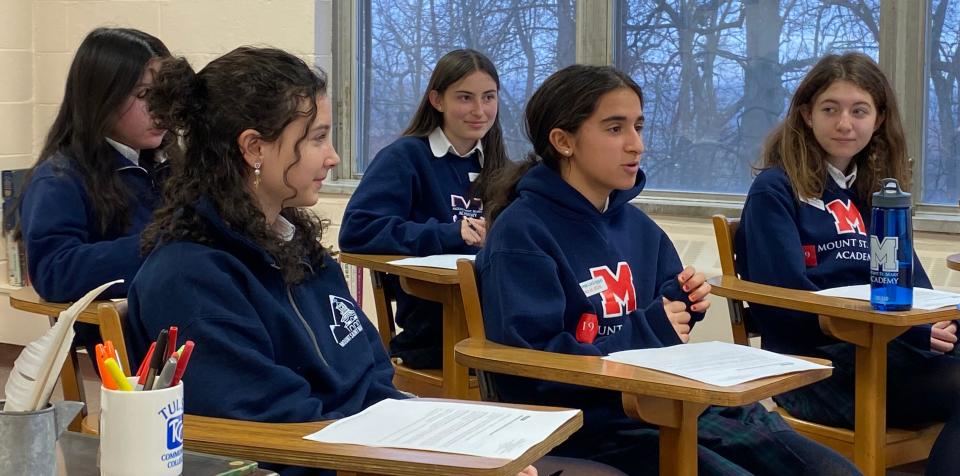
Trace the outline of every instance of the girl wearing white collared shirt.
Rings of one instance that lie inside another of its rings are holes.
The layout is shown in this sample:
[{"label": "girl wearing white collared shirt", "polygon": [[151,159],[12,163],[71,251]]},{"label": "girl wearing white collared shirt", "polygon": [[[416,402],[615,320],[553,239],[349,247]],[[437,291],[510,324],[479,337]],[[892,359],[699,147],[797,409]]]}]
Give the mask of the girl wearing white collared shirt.
[{"label": "girl wearing white collared shirt", "polygon": [[[484,242],[487,228],[483,219],[483,200],[489,177],[507,161],[498,114],[499,76],[492,62],[481,53],[467,48],[446,53],[437,63],[417,111],[402,137],[380,151],[365,172],[346,209],[339,237],[339,247],[345,252],[423,256],[448,253],[475,254]],[[438,368],[443,364],[440,352],[442,338],[441,325],[442,310],[439,304],[418,299],[405,294],[395,280],[387,282],[397,299],[396,321],[403,330],[391,344],[391,355],[401,358],[407,366],[415,368]]]}]

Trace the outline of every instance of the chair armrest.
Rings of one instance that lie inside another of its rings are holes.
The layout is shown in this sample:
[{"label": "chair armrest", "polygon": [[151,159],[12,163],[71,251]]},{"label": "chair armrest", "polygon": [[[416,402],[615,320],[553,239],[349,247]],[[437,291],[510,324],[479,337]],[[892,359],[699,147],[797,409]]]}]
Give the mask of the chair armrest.
[{"label": "chair armrest", "polygon": [[[563,354],[506,346],[474,338],[470,338],[458,343],[455,348],[457,362],[462,365],[484,371],[585,386],[627,393],[703,404],[727,406],[739,406],[755,402],[829,377],[833,369],[820,369],[760,379],[729,387],[720,387],[657,371],[606,360],[600,357]],[[829,366],[829,361],[815,358],[799,357],[805,360]]]},{"label": "chair armrest", "polygon": [[960,312],[955,308],[944,308],[935,310],[883,311],[874,310],[867,301],[817,295],[811,292],[761,284],[743,280],[733,276],[724,275],[710,278],[706,281],[712,286],[712,294],[730,299],[820,315],[870,323],[877,323],[892,326],[904,327],[927,323],[960,318]]}]

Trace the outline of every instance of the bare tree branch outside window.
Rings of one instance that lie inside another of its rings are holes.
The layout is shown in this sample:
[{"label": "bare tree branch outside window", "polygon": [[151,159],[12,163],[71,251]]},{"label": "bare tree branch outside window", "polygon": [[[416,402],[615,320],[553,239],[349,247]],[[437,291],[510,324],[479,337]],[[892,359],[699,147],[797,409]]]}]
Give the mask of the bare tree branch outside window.
[{"label": "bare tree branch outside window", "polygon": [[444,53],[457,48],[473,48],[486,54],[497,66],[501,81],[499,113],[509,154],[512,159],[519,160],[531,148],[522,133],[523,107],[527,99],[544,79],[559,68],[573,63],[575,58],[575,0],[372,0],[365,3],[367,24],[362,37],[368,40],[369,61],[362,65],[364,82],[361,86],[365,98],[356,173],[361,173],[378,151],[396,139],[410,120],[421,98],[435,63]]},{"label": "bare tree branch outside window", "polygon": [[651,188],[665,190],[726,193],[745,193],[752,179],[751,166],[757,163],[763,138],[784,115],[791,94],[803,76],[822,54],[856,50],[878,58],[879,0],[848,0],[825,2],[809,0],[783,0],[779,2],[764,0],[620,0],[620,38],[618,66],[636,79],[645,91],[646,151],[643,162]]}]

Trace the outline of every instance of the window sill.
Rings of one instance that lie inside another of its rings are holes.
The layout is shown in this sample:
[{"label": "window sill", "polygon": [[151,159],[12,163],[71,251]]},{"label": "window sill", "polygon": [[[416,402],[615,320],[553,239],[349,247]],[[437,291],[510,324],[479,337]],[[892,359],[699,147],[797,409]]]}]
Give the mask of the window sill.
[{"label": "window sill", "polygon": [[[721,214],[731,217],[739,217],[743,207],[745,196],[728,194],[696,194],[681,192],[651,191],[643,193],[630,202],[651,216],[662,215],[706,219],[716,214]],[[920,206],[914,216],[914,226],[916,231],[960,234],[960,215],[951,207]],[[338,179],[324,184],[321,193],[328,195],[338,195],[349,196],[354,192],[360,181],[355,179]]]},{"label": "window sill", "polygon": [[344,195],[349,196],[355,191],[360,181],[355,179],[337,179],[323,183],[320,193],[330,195]]}]

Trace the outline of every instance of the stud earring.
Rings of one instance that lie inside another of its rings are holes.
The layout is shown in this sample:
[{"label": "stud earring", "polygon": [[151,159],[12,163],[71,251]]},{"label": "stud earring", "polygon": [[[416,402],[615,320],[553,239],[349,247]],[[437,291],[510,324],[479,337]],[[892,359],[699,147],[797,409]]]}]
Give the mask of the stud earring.
[{"label": "stud earring", "polygon": [[256,162],[254,165],[254,186],[258,188],[261,181],[261,162]]}]

